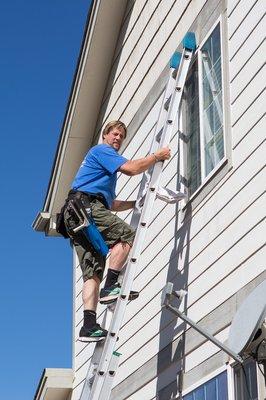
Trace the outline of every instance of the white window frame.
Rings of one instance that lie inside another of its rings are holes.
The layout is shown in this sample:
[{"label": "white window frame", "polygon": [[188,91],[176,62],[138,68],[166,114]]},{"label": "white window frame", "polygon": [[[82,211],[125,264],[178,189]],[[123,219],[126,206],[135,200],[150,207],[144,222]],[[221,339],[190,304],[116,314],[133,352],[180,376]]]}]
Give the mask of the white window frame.
[{"label": "white window frame", "polygon": [[[196,51],[191,64],[192,65],[195,58],[197,58],[198,71],[199,105],[199,119],[200,141],[200,152],[201,174],[201,182],[198,188],[189,196],[188,201],[193,200],[202,189],[212,178],[222,166],[228,162],[228,158],[227,149],[228,148],[226,131],[227,125],[225,114],[227,112],[227,108],[225,102],[225,67],[224,63],[225,63],[224,51],[225,47],[224,39],[224,19],[221,15],[215,22],[201,41],[199,46]],[[221,67],[222,89],[223,124],[224,155],[224,156],[219,162],[207,176],[205,176],[205,161],[204,146],[203,123],[203,106],[202,63],[202,55],[200,50],[211,35],[214,30],[220,23],[220,35],[221,57]],[[183,176],[187,176],[187,152],[186,145],[185,143],[182,150],[185,154],[182,154],[183,162]]]}]

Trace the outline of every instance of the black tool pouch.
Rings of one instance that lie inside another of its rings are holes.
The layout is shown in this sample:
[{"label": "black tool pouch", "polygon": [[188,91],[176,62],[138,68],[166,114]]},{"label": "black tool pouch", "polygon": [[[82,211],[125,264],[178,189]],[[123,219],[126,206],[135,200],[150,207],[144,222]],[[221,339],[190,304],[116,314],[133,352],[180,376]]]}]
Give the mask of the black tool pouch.
[{"label": "black tool pouch", "polygon": [[69,236],[67,232],[64,220],[64,212],[66,208],[67,203],[67,201],[61,209],[60,214],[59,212],[56,216],[56,231],[60,234],[65,238],[69,238]]},{"label": "black tool pouch", "polygon": [[[69,206],[69,200],[77,202],[78,206],[86,213],[85,207],[82,201],[85,201],[83,192],[72,190],[68,193],[68,196],[61,210],[57,215],[56,220],[56,231],[61,234],[65,238],[70,238],[70,235],[73,234],[73,229],[79,222],[79,221],[76,215],[73,211]],[[88,207],[88,204],[85,205]]]}]

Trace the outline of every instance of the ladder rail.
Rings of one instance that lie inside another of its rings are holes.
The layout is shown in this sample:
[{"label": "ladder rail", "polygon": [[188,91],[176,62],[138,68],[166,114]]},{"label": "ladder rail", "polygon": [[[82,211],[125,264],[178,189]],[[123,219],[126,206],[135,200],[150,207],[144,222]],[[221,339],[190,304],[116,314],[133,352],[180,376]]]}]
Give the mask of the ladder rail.
[{"label": "ladder rail", "polygon": [[[156,196],[156,190],[159,184],[164,163],[162,161],[155,164],[153,170],[147,192],[139,222],[134,242],[129,257],[129,261],[126,267],[120,295],[118,299],[107,337],[104,344],[103,355],[100,361],[98,369],[98,375],[93,384],[92,391],[92,399],[106,400],[106,394],[101,390],[104,382],[103,376],[108,373],[108,369],[112,356],[112,352],[116,344],[119,329],[123,321],[129,294],[131,289],[135,274],[139,257],[140,257],[146,232]],[[179,111],[182,95],[182,90],[190,63],[192,55],[190,50],[184,49],[181,60],[181,64],[177,73],[176,82],[176,88],[175,95],[171,99],[168,113],[169,117],[164,125],[159,147],[164,147],[169,145],[173,131],[174,122],[175,118],[175,114],[179,115]],[[186,63],[186,68],[183,67]]]},{"label": "ladder rail", "polygon": [[[107,307],[105,318],[112,316],[107,337],[104,342],[96,344],[84,385],[80,400],[108,400],[110,396],[115,372],[119,364],[119,353],[114,352],[118,336],[119,331],[122,325],[130,291],[132,286],[138,264],[143,248],[144,242],[161,177],[164,165],[164,161],[160,161],[143,174],[137,198],[138,200],[144,197],[144,203],[142,209],[136,207],[133,212],[130,226],[137,227],[135,239],[123,272],[123,280],[120,295],[116,303],[113,307]],[[180,117],[180,108],[185,82],[195,45],[195,35],[190,33],[185,36],[190,35],[187,42],[189,45],[185,45],[186,36],[183,41],[184,48],[181,56],[177,53],[170,59],[172,64],[177,63],[177,58],[179,64],[177,72],[175,77],[176,66],[170,65],[169,78],[164,92],[162,104],[157,122],[155,127],[154,134],[150,149],[150,153],[154,153],[158,148],[169,146],[171,138],[173,134],[174,121]],[[171,61],[175,57],[175,61]]]},{"label": "ladder rail", "polygon": [[[162,104],[157,122],[154,129],[153,140],[152,140],[149,152],[150,154],[155,152],[159,147],[160,141],[160,137],[158,138],[159,128],[163,126],[163,122],[167,114],[167,110],[165,109],[164,105],[168,100],[173,92],[175,85],[175,77],[174,79],[175,67],[170,68],[169,76],[162,100]],[[93,375],[96,369],[99,364],[100,358],[103,351],[104,343],[98,342],[95,346],[94,352],[91,358],[90,365],[87,372],[80,400],[87,400],[91,392],[91,388],[93,380]],[[142,199],[146,194],[153,169],[153,166],[148,169],[150,170],[144,172],[143,175],[137,197],[137,201]],[[110,314],[114,312],[114,307],[107,306],[105,311],[104,320],[102,324],[106,330],[110,327]],[[138,225],[141,214],[141,210],[139,208],[135,208],[131,220],[130,225],[136,229]],[[124,274],[125,268],[122,269],[119,279],[122,281]]]},{"label": "ladder rail", "polygon": [[[159,149],[160,141],[160,137],[158,137],[159,133],[160,133],[160,129],[163,125],[163,121],[165,120],[165,116],[167,115],[167,111],[164,106],[166,102],[170,99],[172,93],[175,85],[175,81],[174,76],[175,69],[173,66],[170,70],[169,77],[162,101],[162,105],[160,109],[159,116],[155,128],[152,142],[150,147],[149,154],[155,153]],[[154,166],[153,166],[143,173],[143,175],[137,197],[137,202],[143,198],[147,192],[148,186],[150,181]],[[131,220],[130,224],[133,228],[137,228],[141,214],[140,210],[135,208]]]},{"label": "ladder rail", "polygon": [[[169,77],[163,97],[162,101],[162,105],[156,125],[154,129],[153,139],[150,147],[149,154],[155,153],[157,149],[158,150],[160,142],[160,137],[158,138],[159,129],[163,124],[164,119],[165,121],[165,116],[168,112],[164,106],[172,94],[175,86],[175,77],[174,79],[175,67],[170,68]],[[148,169],[150,170],[144,172],[143,175],[137,197],[137,201],[141,200],[146,194],[153,169],[153,166]],[[135,208],[132,216],[130,224],[133,228],[137,228],[141,214],[141,209]],[[119,279],[122,281],[124,276],[125,269],[125,268],[121,271]],[[110,313],[109,307],[106,308],[106,313]],[[100,360],[97,355],[96,357],[96,362]],[[102,346],[100,346],[100,351],[102,351]],[[97,348],[98,346],[96,345],[96,350],[98,353]],[[108,386],[106,383],[105,385],[107,388]],[[102,390],[104,392],[104,386]]]}]

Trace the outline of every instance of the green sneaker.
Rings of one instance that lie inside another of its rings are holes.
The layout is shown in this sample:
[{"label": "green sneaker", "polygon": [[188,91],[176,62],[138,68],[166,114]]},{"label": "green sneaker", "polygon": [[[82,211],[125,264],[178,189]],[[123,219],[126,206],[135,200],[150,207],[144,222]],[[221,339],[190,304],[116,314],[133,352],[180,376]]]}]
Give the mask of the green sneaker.
[{"label": "green sneaker", "polygon": [[[121,287],[120,283],[116,282],[115,284],[109,287],[101,289],[100,294],[100,300],[99,300],[101,304],[108,304],[112,303],[118,299],[121,289]],[[139,292],[135,291],[130,291],[129,300],[133,300],[139,297]]]},{"label": "green sneaker", "polygon": [[92,327],[93,328],[88,329],[83,326],[82,327],[79,334],[79,341],[86,342],[98,342],[104,340],[106,337],[108,332],[104,329],[98,324],[97,324]]}]

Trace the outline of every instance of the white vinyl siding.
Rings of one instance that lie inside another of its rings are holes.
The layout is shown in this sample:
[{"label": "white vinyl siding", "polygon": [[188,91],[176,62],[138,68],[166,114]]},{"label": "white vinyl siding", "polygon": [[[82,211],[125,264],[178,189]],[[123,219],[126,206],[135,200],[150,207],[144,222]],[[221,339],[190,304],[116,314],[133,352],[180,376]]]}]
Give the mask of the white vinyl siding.
[{"label": "white vinyl siding", "polygon": [[[229,55],[226,60],[226,78],[221,86],[220,61],[209,45],[211,57],[206,67],[212,71],[215,86],[211,89],[208,79],[195,81],[197,74],[203,75],[203,61],[195,60],[186,85],[186,94],[191,97],[184,106],[187,111],[183,125],[192,124],[189,134],[191,151],[196,156],[188,162],[188,171],[196,171],[190,187],[194,195],[184,208],[165,204],[157,198],[134,283],[134,289],[140,291],[140,297],[128,305],[116,349],[122,354],[112,394],[112,400],[168,400],[178,395],[180,370],[184,370],[183,389],[187,395],[202,378],[225,365],[228,356],[186,325],[184,342],[184,325],[168,311],[161,308],[161,291],[167,281],[173,281],[176,289],[184,287],[189,293],[182,307],[189,316],[222,341],[227,340],[230,324],[238,305],[265,276],[265,184],[266,180],[265,157],[266,152],[265,129],[265,92],[263,83],[266,79],[263,64],[264,45],[262,41],[265,34],[262,17],[258,11],[264,6],[261,0],[222,1],[171,1],[130,1],[118,44],[103,102],[95,135],[96,143],[101,128],[107,121],[121,118],[129,127],[127,141],[122,154],[129,159],[144,157],[148,152],[160,108],[168,61],[195,19],[199,18],[190,30],[197,29],[201,49],[209,43],[214,24],[223,12],[225,21],[219,23],[222,37],[227,28],[229,32],[224,41],[228,46]],[[82,280],[80,270],[76,263],[75,334],[74,344],[75,370],[73,400],[79,397],[94,347],[76,341],[82,322]],[[162,184],[174,190],[178,187],[178,136],[176,127],[171,143],[172,159],[164,165]],[[227,153],[226,141],[229,136],[232,144],[232,162],[219,180],[210,179],[211,187],[197,203],[197,189],[215,170]],[[135,199],[141,176],[130,177],[119,175],[117,193],[120,200]],[[220,108],[229,125],[222,125],[218,107],[226,94],[228,102]],[[123,212],[118,215],[130,223],[131,212]],[[100,322],[105,308],[99,305],[98,312]],[[204,99],[206,104],[200,110],[199,105]],[[206,117],[211,128],[206,131]],[[200,125],[202,134],[201,138],[197,129]],[[226,134],[225,143],[220,139]]]}]

